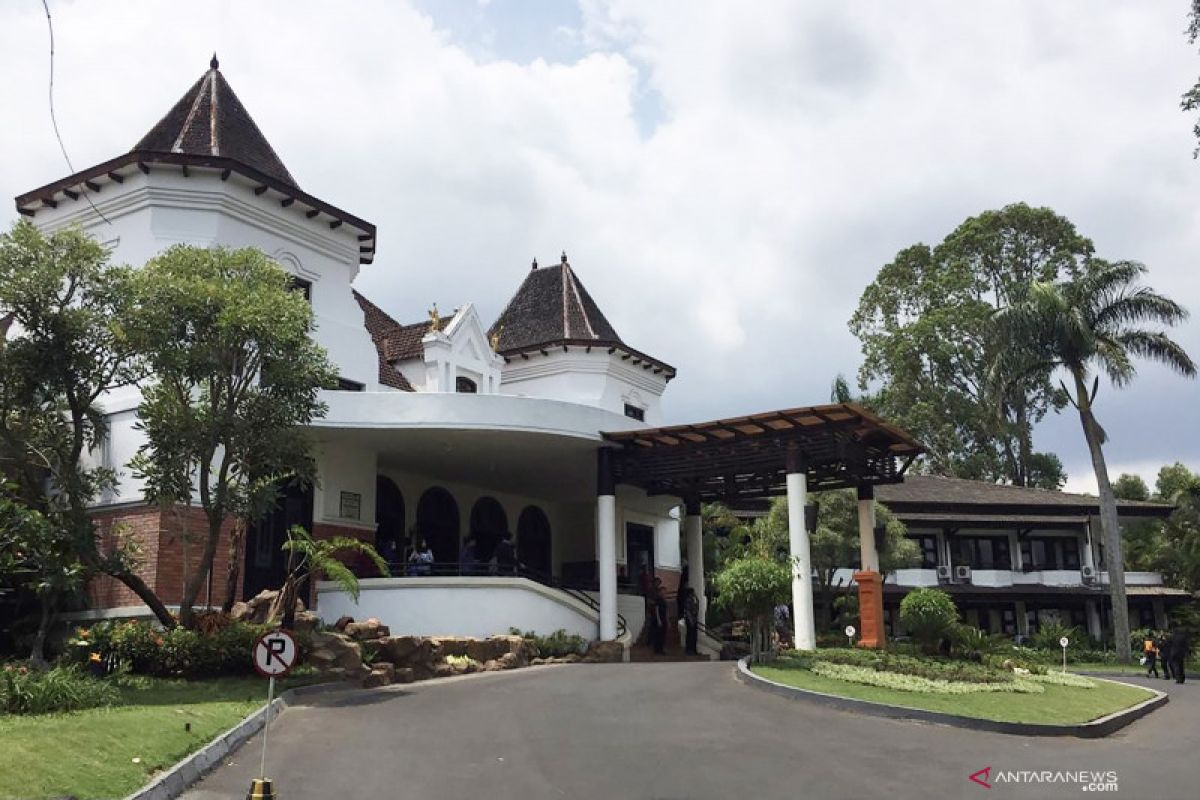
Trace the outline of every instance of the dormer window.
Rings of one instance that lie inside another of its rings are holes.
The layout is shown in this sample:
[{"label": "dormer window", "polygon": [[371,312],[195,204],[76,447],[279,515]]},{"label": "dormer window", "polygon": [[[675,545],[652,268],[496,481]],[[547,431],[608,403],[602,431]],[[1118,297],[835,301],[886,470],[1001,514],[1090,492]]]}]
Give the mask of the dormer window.
[{"label": "dormer window", "polygon": [[478,392],[477,384],[473,379],[461,376],[457,376],[455,383],[455,389],[456,393],[461,393],[474,394]]},{"label": "dormer window", "polygon": [[630,418],[640,421],[645,421],[645,409],[625,402],[624,407],[624,415]]}]

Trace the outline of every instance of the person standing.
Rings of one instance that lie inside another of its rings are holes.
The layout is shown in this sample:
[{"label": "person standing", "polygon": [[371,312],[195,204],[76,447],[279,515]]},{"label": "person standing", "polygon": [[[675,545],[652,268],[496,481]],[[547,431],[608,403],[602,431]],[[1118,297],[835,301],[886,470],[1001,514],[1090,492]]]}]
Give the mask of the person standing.
[{"label": "person standing", "polygon": [[698,640],[699,612],[699,603],[694,589],[689,586],[684,590],[683,613],[686,629],[685,653],[689,655],[699,655],[697,647]]},{"label": "person standing", "polygon": [[668,606],[661,579],[655,578],[654,583],[654,606],[656,621],[656,635],[654,643],[654,652],[661,655],[665,653],[665,645],[669,615]]},{"label": "person standing", "polygon": [[1171,669],[1170,648],[1170,641],[1167,632],[1163,631],[1157,638],[1155,642],[1156,647],[1162,667],[1163,678],[1169,680],[1172,676]]},{"label": "person standing", "polygon": [[1169,644],[1169,662],[1172,675],[1177,684],[1183,684],[1185,680],[1185,663],[1189,650],[1189,642],[1185,631],[1178,627],[1171,636]]},{"label": "person standing", "polygon": [[460,565],[460,574],[465,575],[474,575],[477,570],[477,553],[476,542],[474,534],[469,534],[460,553],[459,563]]},{"label": "person standing", "polygon": [[502,536],[495,548],[495,559],[498,569],[499,574],[506,575],[510,575],[515,573],[518,562],[514,545],[512,541],[512,534],[506,531]]},{"label": "person standing", "polygon": [[1143,655],[1147,671],[1147,677],[1159,677],[1159,673],[1157,667],[1157,661],[1159,654],[1159,650],[1155,640],[1155,636],[1153,631],[1148,631],[1147,635],[1143,643]]}]

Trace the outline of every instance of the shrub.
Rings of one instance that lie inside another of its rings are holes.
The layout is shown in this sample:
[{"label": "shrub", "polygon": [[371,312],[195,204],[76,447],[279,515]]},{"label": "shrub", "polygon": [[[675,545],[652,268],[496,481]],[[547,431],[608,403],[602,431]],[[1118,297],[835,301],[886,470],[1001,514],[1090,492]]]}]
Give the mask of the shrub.
[{"label": "shrub", "polygon": [[[1070,626],[1057,622],[1047,622],[1041,624],[1036,632],[1029,637],[1029,642],[1034,648],[1062,653],[1059,641],[1065,635],[1073,645],[1087,644],[1082,639],[1078,628]],[[1141,643],[1139,640],[1136,652],[1140,652]]]},{"label": "shrub", "polygon": [[588,641],[581,636],[568,633],[565,629],[559,629],[547,636],[540,636],[531,630],[523,632],[516,628],[510,628],[510,634],[522,637],[533,646],[536,651],[536,656],[544,658],[561,657],[572,654],[581,655],[587,651]]},{"label": "shrub", "polygon": [[895,672],[881,671],[868,667],[829,663],[818,661],[812,667],[813,673],[826,677],[856,683],[903,691],[938,694],[963,694],[987,692],[1039,693],[1045,690],[1040,684],[1020,679],[992,682],[953,681]]},{"label": "shrub", "polygon": [[930,653],[936,652],[942,640],[952,632],[953,627],[958,621],[958,611],[953,601],[946,592],[931,588],[920,588],[914,590],[903,598],[900,608],[900,618],[904,627],[921,646],[924,651]]},{"label": "shrub", "polygon": [[92,677],[76,666],[60,666],[48,671],[31,670],[21,665],[6,664],[0,672],[0,711],[11,714],[39,714],[71,711],[115,704],[120,701],[120,694],[114,685],[104,680]]},{"label": "shrub", "polygon": [[[270,627],[242,622],[208,626],[209,634],[180,627],[165,632],[146,620],[145,621],[101,622],[88,629],[79,628],[71,640],[64,658],[68,663],[86,664],[96,653],[104,665],[122,665],[134,673],[157,676],[207,677],[231,674],[248,674],[253,671],[252,648],[255,640]],[[306,651],[304,637],[300,637],[301,655]]]}]

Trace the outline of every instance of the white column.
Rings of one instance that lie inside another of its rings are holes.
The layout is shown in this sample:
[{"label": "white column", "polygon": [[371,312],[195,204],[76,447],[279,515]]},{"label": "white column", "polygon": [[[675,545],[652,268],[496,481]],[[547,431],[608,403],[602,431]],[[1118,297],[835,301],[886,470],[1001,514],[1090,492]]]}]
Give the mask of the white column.
[{"label": "white column", "polygon": [[597,554],[599,578],[600,610],[599,635],[601,640],[609,641],[617,638],[617,584],[616,561],[616,497],[611,494],[604,494],[597,497]]},{"label": "white column", "polygon": [[[1089,566],[1095,571],[1096,565],[1093,536],[1093,532],[1099,529],[1099,517],[1090,517],[1088,525],[1084,528],[1083,543],[1083,562],[1085,566]],[[1095,521],[1094,526],[1091,521]]]},{"label": "white column", "polygon": [[787,473],[786,480],[790,551],[793,572],[792,591],[794,614],[794,643],[797,650],[814,650],[816,645],[812,587],[812,568],[809,538],[805,521],[806,487],[806,474],[801,471]]},{"label": "white column", "polygon": [[871,496],[863,498],[861,489],[858,503],[858,518],[860,541],[860,548],[861,570],[879,572],[879,558],[874,535],[876,524],[875,506],[872,492],[868,492]]},{"label": "white column", "polygon": [[702,516],[699,512],[698,504],[694,507],[688,504],[684,525],[685,529],[688,564],[688,584],[695,592],[699,605],[699,618],[702,623],[706,616],[705,576],[704,567]]},{"label": "white column", "polygon": [[1027,609],[1024,601],[1017,601],[1014,603],[1015,611],[1017,633],[1026,637],[1029,633],[1028,626]]}]

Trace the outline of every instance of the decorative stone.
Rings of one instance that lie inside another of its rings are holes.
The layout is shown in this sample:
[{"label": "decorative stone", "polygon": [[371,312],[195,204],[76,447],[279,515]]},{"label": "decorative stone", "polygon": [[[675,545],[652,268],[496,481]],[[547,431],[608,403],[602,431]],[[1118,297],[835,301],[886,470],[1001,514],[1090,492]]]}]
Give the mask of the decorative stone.
[{"label": "decorative stone", "polygon": [[371,665],[370,671],[362,680],[362,684],[363,688],[373,688],[388,685],[393,682],[394,674],[395,670],[393,665],[387,662],[380,662],[375,664]]},{"label": "decorative stone", "polygon": [[453,677],[457,672],[456,668],[450,664],[444,662],[434,666],[432,670],[432,674],[434,678]]},{"label": "decorative stone", "polygon": [[394,683],[406,684],[411,683],[416,679],[412,668],[404,667],[394,668],[393,679]]},{"label": "decorative stone", "polygon": [[390,631],[387,626],[381,624],[379,620],[374,617],[362,622],[350,622],[344,627],[343,632],[355,640],[362,641],[373,640],[390,636]]},{"label": "decorative stone", "polygon": [[516,668],[523,665],[520,660],[517,654],[511,652],[505,653],[495,662],[499,665],[500,669],[509,669]]},{"label": "decorative stone", "polygon": [[314,613],[306,611],[300,611],[295,614],[293,625],[293,629],[298,632],[306,632],[313,631],[319,621],[319,617]]},{"label": "decorative stone", "polygon": [[238,601],[232,605],[230,612],[230,620],[237,622],[247,620],[251,615],[253,610],[248,602]]},{"label": "decorative stone", "polygon": [[482,671],[488,672],[501,671],[503,668],[498,661],[493,659],[487,661],[482,664]]},{"label": "decorative stone", "polygon": [[347,625],[353,622],[353,617],[347,615],[343,615],[336,620],[333,626],[334,630],[341,632],[345,629]]},{"label": "decorative stone", "polygon": [[611,641],[594,641],[589,644],[588,650],[581,660],[586,663],[615,663],[623,661],[624,655],[624,648],[621,642],[613,640]]}]

